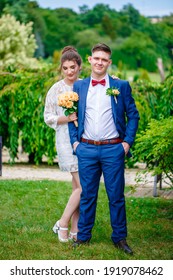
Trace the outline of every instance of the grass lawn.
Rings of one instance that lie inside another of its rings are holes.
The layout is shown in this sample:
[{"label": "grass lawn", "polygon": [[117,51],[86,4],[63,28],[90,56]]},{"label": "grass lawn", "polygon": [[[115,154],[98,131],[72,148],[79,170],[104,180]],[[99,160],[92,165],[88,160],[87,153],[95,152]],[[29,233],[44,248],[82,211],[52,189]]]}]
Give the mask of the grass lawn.
[{"label": "grass lawn", "polygon": [[0,226],[0,256],[1,260],[168,260],[173,259],[173,225],[172,221],[173,215],[173,205],[172,200],[168,200],[161,198],[138,198],[130,197],[126,198],[126,204],[128,227],[128,242],[134,251],[134,256],[129,256],[118,250],[114,246],[110,238],[111,232],[108,204],[107,198],[103,184],[100,186],[95,225],[93,229],[93,236],[89,246],[83,246],[73,249],[70,242],[65,244],[58,242],[57,237],[52,231],[52,227],[57,219],[61,216],[71,191],[71,186],[69,182],[41,181],[1,180],[0,183],[1,201],[0,208],[0,217],[1,221]]}]

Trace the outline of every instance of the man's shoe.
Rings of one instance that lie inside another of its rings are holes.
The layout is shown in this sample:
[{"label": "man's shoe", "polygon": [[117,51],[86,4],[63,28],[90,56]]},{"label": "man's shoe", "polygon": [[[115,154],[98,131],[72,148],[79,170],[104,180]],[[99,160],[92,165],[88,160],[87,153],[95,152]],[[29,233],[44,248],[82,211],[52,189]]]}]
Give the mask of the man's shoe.
[{"label": "man's shoe", "polygon": [[90,241],[90,239],[89,239],[85,241],[79,240],[79,239],[75,241],[74,241],[73,245],[72,243],[73,248],[79,247],[81,245],[88,245]]},{"label": "man's shoe", "polygon": [[132,249],[129,247],[125,239],[122,240],[117,243],[114,243],[116,247],[124,251],[125,253],[130,254],[132,255],[133,253]]}]

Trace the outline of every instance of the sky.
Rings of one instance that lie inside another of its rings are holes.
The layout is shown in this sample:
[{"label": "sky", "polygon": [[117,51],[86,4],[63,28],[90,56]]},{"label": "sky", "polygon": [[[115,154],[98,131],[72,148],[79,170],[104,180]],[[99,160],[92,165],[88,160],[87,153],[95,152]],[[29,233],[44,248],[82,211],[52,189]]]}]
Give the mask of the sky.
[{"label": "sky", "polygon": [[106,5],[107,3],[111,9],[115,9],[117,11],[122,10],[123,6],[129,3],[133,5],[133,7],[139,11],[141,15],[148,16],[159,16],[170,15],[173,11],[173,0],[120,0],[78,0],[80,1],[74,0],[36,0],[40,7],[45,8],[55,9],[56,8],[70,8],[77,12],[79,12],[79,11],[78,7],[81,6],[86,5],[91,9],[97,4],[101,3]]}]

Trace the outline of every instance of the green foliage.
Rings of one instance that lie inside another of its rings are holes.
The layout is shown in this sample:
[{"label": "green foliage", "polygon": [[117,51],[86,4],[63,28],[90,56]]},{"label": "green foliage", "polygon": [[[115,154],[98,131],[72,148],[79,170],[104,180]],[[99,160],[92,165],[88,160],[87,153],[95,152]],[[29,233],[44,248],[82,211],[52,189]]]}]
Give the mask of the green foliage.
[{"label": "green foliage", "polygon": [[44,57],[45,55],[43,41],[44,37],[45,39],[45,34],[47,27],[41,13],[40,12],[39,7],[36,1],[22,0],[14,1],[16,0],[6,0],[6,4],[4,10],[2,11],[6,14],[9,14],[14,16],[20,23],[25,23],[32,22],[33,24],[33,29],[36,41],[38,47],[35,52],[35,56],[38,57]]},{"label": "green foliage", "polygon": [[60,51],[66,45],[72,45],[76,46],[84,59],[86,55],[90,53],[91,46],[96,42],[104,42],[109,44],[113,51],[113,63],[117,63],[121,60],[130,69],[134,69],[143,68],[151,72],[156,70],[156,61],[159,56],[164,62],[164,66],[167,70],[173,59],[172,51],[173,45],[173,34],[172,21],[173,15],[167,16],[162,18],[158,18],[158,22],[153,24],[149,18],[143,16],[130,4],[125,5],[119,12],[111,8],[106,4],[97,4],[91,10],[84,4],[80,9],[79,13],[74,12],[73,10],[68,8],[50,9],[41,9],[36,1],[22,0],[17,1],[11,0],[1,0],[0,9],[0,14],[11,14],[22,23],[33,22],[33,29],[38,47],[34,56],[47,58],[53,55],[54,51]]},{"label": "green foliage", "polygon": [[[121,47],[121,51],[124,53],[128,54],[130,56],[134,56],[137,63],[137,68],[139,68],[141,67],[151,71],[155,71],[156,69],[157,53],[155,48],[156,48],[154,43],[150,38],[150,37],[143,33],[138,31],[134,31],[127,39],[123,44]],[[147,64],[149,64],[149,67],[147,67]],[[136,43],[137,41],[138,43],[138,44]]]},{"label": "green foliage", "polygon": [[81,21],[85,24],[86,24],[91,27],[93,27],[97,24],[101,22],[105,15],[110,13],[111,12],[111,8],[110,10],[109,5],[101,4],[96,4],[93,9],[89,10],[86,9],[85,12],[82,13],[82,16]]},{"label": "green foliage", "polygon": [[0,118],[1,122],[0,129],[0,134],[3,138],[3,145],[9,148],[11,159],[13,163],[17,155],[19,140],[19,136],[21,140],[24,152],[28,153],[29,156],[33,155],[35,164],[40,163],[44,154],[48,157],[48,163],[52,163],[56,155],[55,148],[54,131],[48,127],[44,122],[43,116],[45,97],[50,86],[55,82],[56,74],[55,70],[48,67],[47,69],[39,71],[19,71],[15,73],[4,73],[0,80],[1,89],[0,100]]},{"label": "green foliage", "polygon": [[44,9],[40,9],[40,12],[43,19],[45,23],[46,29],[44,33],[43,44],[44,42],[45,50],[45,57],[52,56],[55,50],[59,50],[61,49],[66,45],[71,45],[76,44],[77,41],[78,43],[78,39],[76,38],[76,34],[80,31],[84,29],[82,24],[81,21],[80,22],[76,13],[69,9],[65,9],[61,8],[62,9],[50,10]]},{"label": "green foliage", "polygon": [[151,82],[148,82],[147,79],[140,80],[136,80],[138,81],[132,83],[132,88],[134,97],[140,114],[139,131],[145,130],[146,127],[150,120],[153,119],[159,120],[165,118],[167,118],[172,115],[173,111],[173,82],[172,69],[170,73],[170,74],[166,79],[163,84]]},{"label": "green foliage", "polygon": [[103,29],[108,36],[109,34],[109,37],[113,40],[116,38],[117,34],[116,35],[116,30],[114,29],[114,25],[112,21],[109,16],[110,15],[105,15],[102,20],[102,25]]},{"label": "green foliage", "polygon": [[139,74],[138,72],[134,77],[133,81],[142,80],[148,80],[146,81],[150,82],[150,78],[147,70],[143,69],[140,68],[139,70]]},{"label": "green foliage", "polygon": [[139,128],[138,132],[145,129],[148,123],[151,119],[152,118],[157,119],[158,117],[158,112],[160,115],[160,111],[158,109],[158,101],[160,98],[160,94],[161,96],[163,86],[161,84],[149,82],[146,80],[136,80],[138,81],[132,83],[133,96],[134,96],[137,107],[140,115]]},{"label": "green foliage", "polygon": [[[93,45],[97,43],[97,42],[101,40],[101,38],[97,32],[96,30],[88,29],[86,29],[86,30],[78,32],[75,36],[77,42],[76,45],[79,50],[84,47],[84,48],[88,50],[87,51],[88,55],[90,55],[91,49]],[[90,38],[90,40],[87,39]],[[78,38],[78,42],[77,40]]]},{"label": "green foliage", "polygon": [[[132,90],[133,94],[139,113],[140,117],[139,126],[137,134],[137,138],[141,139],[140,136],[146,133],[146,129],[151,120],[151,119],[158,120],[163,120],[168,118],[172,116],[173,110],[173,81],[172,70],[169,75],[163,84],[151,82],[148,82],[147,79],[139,80],[132,83]],[[127,165],[130,167],[137,162],[141,161],[147,163],[148,163],[147,158],[142,157],[142,152],[141,150],[143,146],[143,142],[140,143],[136,140],[132,148],[133,158],[127,161]],[[147,141],[145,144],[145,153],[148,153]],[[152,159],[154,163],[156,159]],[[154,169],[154,165],[152,165],[153,170]],[[158,125],[157,127],[156,129],[158,129]],[[136,142],[138,143],[136,146]],[[159,136],[159,132],[158,133]]]},{"label": "green foliage", "polygon": [[171,117],[161,120],[151,120],[148,125],[146,130],[139,134],[136,140],[135,151],[135,155],[137,155],[138,159],[142,161],[147,163],[147,167],[155,173],[153,174],[160,174],[164,173],[173,186],[173,162],[172,158],[173,152],[173,117]]},{"label": "green foliage", "polygon": [[130,25],[131,25],[133,29],[138,29],[139,24],[140,26],[141,17],[139,12],[137,12],[139,11],[135,9],[132,4],[127,4],[125,5],[124,5],[121,12],[122,14],[127,16],[128,17],[128,21]]},{"label": "green foliage", "polygon": [[36,67],[37,63],[36,59],[32,58],[34,54],[34,52],[36,48],[36,42],[33,34],[32,33],[32,24],[31,22],[25,25],[26,24],[20,24],[20,22],[16,21],[15,17],[8,15],[3,15],[0,19],[0,53],[1,57],[0,62],[0,67],[3,68],[16,67],[20,65],[25,66]]},{"label": "green foliage", "polygon": [[12,15],[18,20],[22,23],[27,23],[28,21],[28,13],[27,9],[29,2],[29,0],[17,0],[19,1],[11,0],[5,0],[5,2],[6,2],[4,6],[3,13]]},{"label": "green foliage", "polygon": [[160,111],[159,116],[161,118],[169,117],[169,116],[173,115],[173,66],[168,76],[164,82],[163,87],[163,93],[160,98],[159,107]]},{"label": "green foliage", "polygon": [[[153,34],[155,34],[157,29],[157,33],[154,39],[153,39],[157,44],[159,51],[165,62],[169,56],[173,62],[173,51],[172,53],[173,43],[172,39],[173,37],[173,14],[172,14],[169,16],[164,17],[162,21],[160,21],[156,27],[157,28],[153,28]],[[160,32],[162,32],[162,36],[160,36]]]}]

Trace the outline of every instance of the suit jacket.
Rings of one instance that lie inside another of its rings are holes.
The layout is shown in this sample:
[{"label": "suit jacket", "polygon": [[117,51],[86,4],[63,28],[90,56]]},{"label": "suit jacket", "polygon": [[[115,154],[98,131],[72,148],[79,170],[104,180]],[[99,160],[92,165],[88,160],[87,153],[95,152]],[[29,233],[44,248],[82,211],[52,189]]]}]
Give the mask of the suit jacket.
[{"label": "suit jacket", "polygon": [[[114,121],[119,134],[119,137],[132,146],[137,131],[139,118],[139,114],[137,109],[133,98],[131,94],[131,88],[128,81],[120,80],[116,80],[109,76],[110,87],[115,87],[119,89],[120,93],[117,97],[117,104],[114,98],[115,97],[111,96],[112,112]],[[71,144],[73,145],[74,142],[78,141],[80,142],[82,134],[83,134],[84,130],[85,111],[86,105],[86,99],[91,77],[85,79],[77,81],[74,84],[73,90],[78,93],[79,97],[78,106],[78,127],[75,127],[73,122],[68,122]],[[129,155],[130,157],[130,152]]]}]

